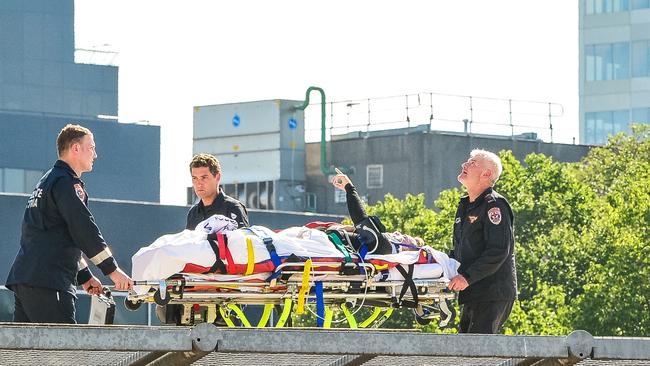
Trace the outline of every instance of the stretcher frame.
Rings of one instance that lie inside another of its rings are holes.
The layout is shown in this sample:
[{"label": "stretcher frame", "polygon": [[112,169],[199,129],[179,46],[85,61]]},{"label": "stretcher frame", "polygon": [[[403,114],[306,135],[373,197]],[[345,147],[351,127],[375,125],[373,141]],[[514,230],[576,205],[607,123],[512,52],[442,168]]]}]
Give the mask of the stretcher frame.
[{"label": "stretcher frame", "polygon": [[[265,305],[264,313],[257,326],[267,326],[270,309],[283,305],[276,327],[283,327],[295,304],[297,314],[304,313],[304,305],[318,303],[320,297],[312,291],[319,281],[322,286],[321,304],[327,307],[324,316],[316,314],[318,325],[328,327],[331,323],[331,308],[341,308],[351,328],[364,327],[379,327],[396,308],[411,308],[418,323],[424,326],[437,318],[440,329],[449,326],[456,313],[451,303],[456,294],[447,290],[448,280],[443,278],[427,279],[414,279],[407,290],[402,291],[406,281],[374,281],[376,267],[370,263],[313,262],[309,261],[281,263],[275,270],[274,279],[258,282],[205,280],[200,278],[211,276],[192,273],[178,273],[164,280],[134,281],[134,285],[150,286],[150,290],[145,294],[130,293],[125,300],[126,309],[135,310],[143,303],[154,303],[158,305],[157,314],[161,322],[169,324],[169,319],[165,314],[168,305],[178,305],[183,309],[173,323],[180,325],[192,325],[205,322],[218,324],[220,318],[228,327],[235,326],[235,317],[244,326],[251,326],[237,305]],[[373,314],[359,325],[353,315],[363,306],[375,308]],[[413,296],[411,289],[417,289],[417,297]],[[353,313],[349,310],[356,307]]]}]

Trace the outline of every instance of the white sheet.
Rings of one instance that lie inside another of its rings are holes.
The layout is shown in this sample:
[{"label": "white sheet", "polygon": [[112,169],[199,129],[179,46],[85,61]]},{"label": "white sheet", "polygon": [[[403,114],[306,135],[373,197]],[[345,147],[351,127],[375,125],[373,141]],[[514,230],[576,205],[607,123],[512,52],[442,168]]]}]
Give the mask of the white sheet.
[{"label": "white sheet", "polygon": [[[132,256],[132,279],[137,280],[162,280],[182,271],[186,264],[190,263],[209,268],[215,263],[216,257],[207,239],[207,234],[201,230],[185,230],[179,233],[166,235],[159,238],[150,245],[139,250]],[[272,238],[278,255],[285,258],[292,254],[307,258],[328,258],[341,260],[345,257],[329,240],[325,232],[304,227],[293,227],[276,233],[262,226],[254,227]],[[255,264],[271,259],[262,239],[246,229],[223,232],[228,238],[228,245],[234,264],[248,264],[247,237],[252,241]],[[444,276],[449,279],[457,274],[458,263],[441,252],[426,246],[438,263],[434,266],[428,265],[418,265],[416,271],[420,278],[438,278],[441,270]],[[390,262],[408,264],[415,263],[421,254],[417,251],[406,251],[395,254],[385,255],[367,255],[366,259],[378,259]],[[148,292],[149,286],[135,286],[134,291],[139,294]],[[399,271],[391,269],[391,278],[398,278]]]}]

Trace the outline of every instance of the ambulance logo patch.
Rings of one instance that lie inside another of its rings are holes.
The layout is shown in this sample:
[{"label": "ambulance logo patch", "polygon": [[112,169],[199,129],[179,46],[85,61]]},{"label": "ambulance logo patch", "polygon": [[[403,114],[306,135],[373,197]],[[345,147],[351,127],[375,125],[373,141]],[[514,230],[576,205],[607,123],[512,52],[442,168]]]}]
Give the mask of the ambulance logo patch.
[{"label": "ambulance logo patch", "polygon": [[78,184],[74,184],[74,186],[76,194],[81,201],[84,202],[86,197],[85,192],[82,187],[81,184],[77,183]]},{"label": "ambulance logo patch", "polygon": [[502,216],[499,207],[494,207],[488,210],[488,215],[489,219],[493,224],[498,225],[501,221]]},{"label": "ambulance logo patch", "polygon": [[468,216],[468,218],[470,222],[471,223],[473,224],[478,218],[478,216],[470,216],[472,215]]}]

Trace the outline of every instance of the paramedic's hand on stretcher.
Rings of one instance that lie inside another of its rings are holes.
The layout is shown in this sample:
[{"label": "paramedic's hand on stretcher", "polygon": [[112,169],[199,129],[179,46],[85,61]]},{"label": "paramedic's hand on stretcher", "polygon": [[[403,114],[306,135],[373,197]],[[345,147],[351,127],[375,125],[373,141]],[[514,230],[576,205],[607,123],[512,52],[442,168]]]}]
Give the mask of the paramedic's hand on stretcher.
[{"label": "paramedic's hand on stretcher", "polygon": [[100,281],[94,276],[92,278],[83,284],[82,285],[83,288],[88,294],[93,295],[100,295],[102,292],[103,287]]},{"label": "paramedic's hand on stretcher", "polygon": [[349,184],[353,184],[352,183],[348,176],[344,174],[337,168],[335,168],[337,175],[334,176],[332,180],[332,184],[337,188],[343,190],[345,190],[345,186],[349,183]]},{"label": "paramedic's hand on stretcher", "polygon": [[453,277],[449,283],[448,288],[454,291],[461,291],[468,287],[469,285],[467,281],[464,276],[460,275],[456,275],[458,276]]},{"label": "paramedic's hand on stretcher", "polygon": [[133,288],[133,280],[127,275],[118,267],[115,271],[109,274],[110,279],[115,283],[115,289],[121,291],[125,291],[129,290]]}]

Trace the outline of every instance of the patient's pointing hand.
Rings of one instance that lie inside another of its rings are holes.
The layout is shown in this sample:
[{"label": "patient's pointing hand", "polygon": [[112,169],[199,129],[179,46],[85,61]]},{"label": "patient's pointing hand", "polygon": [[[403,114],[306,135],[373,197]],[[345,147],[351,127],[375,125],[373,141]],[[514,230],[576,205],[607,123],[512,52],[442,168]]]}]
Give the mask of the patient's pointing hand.
[{"label": "patient's pointing hand", "polygon": [[337,173],[332,179],[332,184],[337,188],[343,190],[345,190],[345,186],[349,183],[349,184],[353,184],[352,183],[348,176],[342,173],[339,169],[335,168],[335,169]]}]

